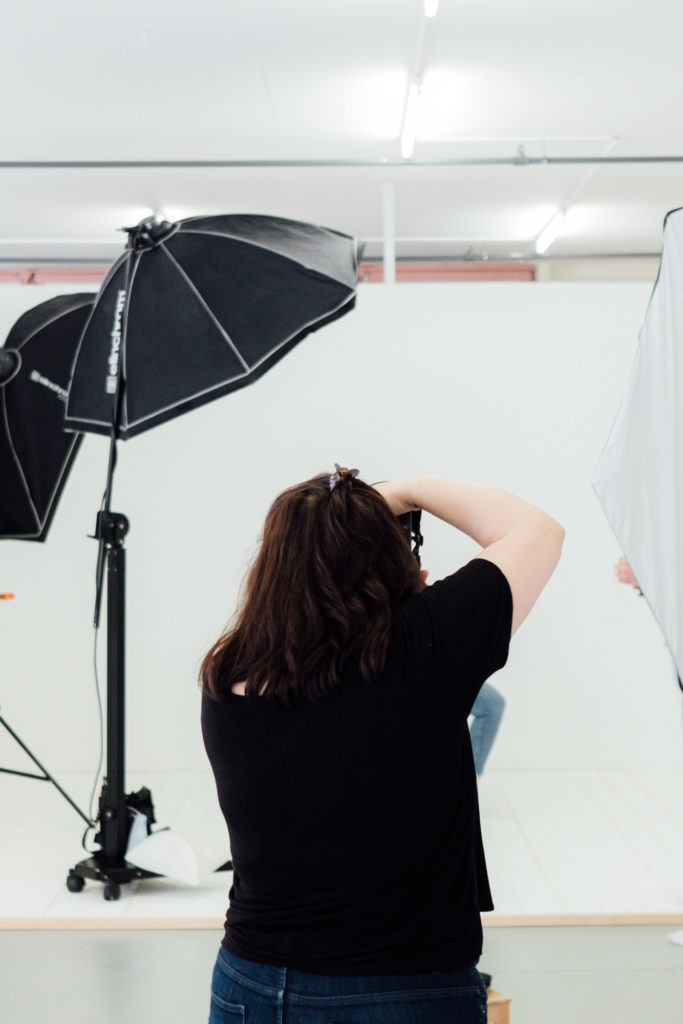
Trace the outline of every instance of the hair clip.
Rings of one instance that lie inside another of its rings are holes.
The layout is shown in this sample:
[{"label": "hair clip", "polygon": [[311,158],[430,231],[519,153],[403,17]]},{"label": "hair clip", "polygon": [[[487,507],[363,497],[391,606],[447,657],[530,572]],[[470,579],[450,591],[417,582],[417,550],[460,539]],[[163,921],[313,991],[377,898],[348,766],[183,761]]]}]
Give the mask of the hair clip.
[{"label": "hair clip", "polygon": [[350,482],[359,475],[359,471],[357,468],[349,469],[339,466],[339,464],[335,463],[335,473],[330,475],[329,484],[330,492],[334,491],[334,487],[344,479],[351,478],[349,482]]}]

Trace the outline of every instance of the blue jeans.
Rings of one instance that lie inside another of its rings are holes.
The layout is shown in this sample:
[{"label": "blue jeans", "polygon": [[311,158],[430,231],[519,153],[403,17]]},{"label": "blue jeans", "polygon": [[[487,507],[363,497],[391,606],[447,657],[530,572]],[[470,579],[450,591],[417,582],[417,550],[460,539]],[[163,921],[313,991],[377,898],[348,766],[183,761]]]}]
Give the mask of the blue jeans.
[{"label": "blue jeans", "polygon": [[471,713],[473,720],[470,729],[470,734],[474,758],[476,773],[479,777],[483,773],[485,764],[496,736],[505,706],[505,698],[490,684],[485,682],[481,688],[472,708]]},{"label": "blue jeans", "polygon": [[244,960],[229,953],[221,947],[213,972],[209,1024],[486,1024],[486,991],[475,966],[455,971],[390,976],[352,977],[314,975]]}]

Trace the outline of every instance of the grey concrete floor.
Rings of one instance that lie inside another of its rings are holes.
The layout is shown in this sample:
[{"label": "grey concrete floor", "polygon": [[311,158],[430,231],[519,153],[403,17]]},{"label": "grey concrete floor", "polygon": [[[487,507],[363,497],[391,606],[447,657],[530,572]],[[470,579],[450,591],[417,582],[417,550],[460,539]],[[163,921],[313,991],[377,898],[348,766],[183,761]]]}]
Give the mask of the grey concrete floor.
[{"label": "grey concrete floor", "polygon": [[680,926],[591,927],[495,928],[486,930],[484,952],[479,968],[492,974],[494,987],[512,997],[510,1024],[683,1024],[683,948],[669,943],[665,937]]},{"label": "grey concrete floor", "polygon": [[[0,1021],[4,1024],[179,1024],[206,1024],[210,976],[220,936],[208,931],[31,931],[0,931]],[[495,987],[512,997],[510,1024],[681,1024],[683,1020],[683,949],[666,942],[668,927],[538,928],[487,928],[481,969],[493,974]]]}]

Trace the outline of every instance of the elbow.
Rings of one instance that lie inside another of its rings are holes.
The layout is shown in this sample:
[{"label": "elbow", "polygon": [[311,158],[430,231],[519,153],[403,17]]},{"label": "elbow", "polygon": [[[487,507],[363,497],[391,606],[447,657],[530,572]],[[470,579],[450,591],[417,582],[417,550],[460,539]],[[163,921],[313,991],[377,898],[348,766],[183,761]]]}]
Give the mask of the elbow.
[{"label": "elbow", "polygon": [[558,557],[562,547],[565,535],[565,531],[562,525],[546,513],[542,513],[538,518],[535,524],[534,530],[536,543],[547,549],[557,551]]},{"label": "elbow", "polygon": [[560,523],[548,516],[549,520],[546,537],[548,545],[552,547],[556,554],[556,560],[559,560],[562,549],[565,536],[565,529]]}]

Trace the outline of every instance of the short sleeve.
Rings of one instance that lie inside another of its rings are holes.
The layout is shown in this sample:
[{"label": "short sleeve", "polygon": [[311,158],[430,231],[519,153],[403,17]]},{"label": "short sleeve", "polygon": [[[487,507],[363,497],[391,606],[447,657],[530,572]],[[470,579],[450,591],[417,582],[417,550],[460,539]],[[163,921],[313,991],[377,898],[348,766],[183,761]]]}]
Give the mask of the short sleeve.
[{"label": "short sleeve", "polygon": [[475,558],[455,573],[433,584],[399,607],[396,622],[403,646],[407,643],[410,650],[403,649],[410,663],[414,660],[415,684],[426,686],[425,699],[439,698],[438,703],[458,713],[468,714],[484,681],[506,663],[510,639],[512,616],[512,597],[509,584],[504,574],[495,564],[483,558]]}]

